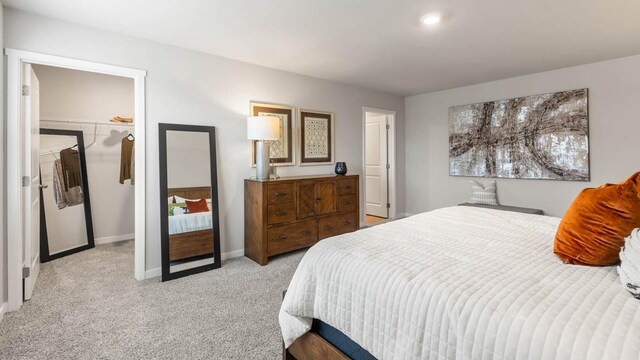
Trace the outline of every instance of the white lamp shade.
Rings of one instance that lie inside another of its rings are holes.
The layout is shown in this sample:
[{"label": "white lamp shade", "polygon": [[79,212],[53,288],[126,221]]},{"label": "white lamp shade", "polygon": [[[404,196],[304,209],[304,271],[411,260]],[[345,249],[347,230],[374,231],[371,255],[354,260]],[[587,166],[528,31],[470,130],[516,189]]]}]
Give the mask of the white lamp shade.
[{"label": "white lamp shade", "polygon": [[280,118],[273,116],[251,116],[247,118],[247,138],[251,140],[278,140],[280,135]]}]

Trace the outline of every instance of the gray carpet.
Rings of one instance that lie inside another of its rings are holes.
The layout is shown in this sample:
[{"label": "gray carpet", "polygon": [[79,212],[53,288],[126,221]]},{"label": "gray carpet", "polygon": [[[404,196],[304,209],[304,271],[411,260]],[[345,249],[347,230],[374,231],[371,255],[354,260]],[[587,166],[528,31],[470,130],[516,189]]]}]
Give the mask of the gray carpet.
[{"label": "gray carpet", "polygon": [[133,241],[105,245],[42,265],[40,276],[32,298],[17,312],[6,314],[0,325],[0,359],[278,359],[281,355],[281,343],[277,316],[280,304],[282,290],[286,288],[304,251],[278,257],[263,267],[244,257],[223,262],[222,268],[163,283],[158,278],[139,282],[133,279]]}]

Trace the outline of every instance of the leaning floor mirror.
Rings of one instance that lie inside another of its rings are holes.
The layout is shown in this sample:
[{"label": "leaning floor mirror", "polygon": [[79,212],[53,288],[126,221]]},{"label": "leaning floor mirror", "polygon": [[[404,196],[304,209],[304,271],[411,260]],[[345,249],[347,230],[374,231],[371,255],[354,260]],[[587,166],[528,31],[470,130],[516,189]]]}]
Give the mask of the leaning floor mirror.
[{"label": "leaning floor mirror", "polygon": [[220,241],[215,140],[215,127],[172,124],[159,124],[160,164],[161,235],[162,269],[162,282],[173,279],[221,267]]}]

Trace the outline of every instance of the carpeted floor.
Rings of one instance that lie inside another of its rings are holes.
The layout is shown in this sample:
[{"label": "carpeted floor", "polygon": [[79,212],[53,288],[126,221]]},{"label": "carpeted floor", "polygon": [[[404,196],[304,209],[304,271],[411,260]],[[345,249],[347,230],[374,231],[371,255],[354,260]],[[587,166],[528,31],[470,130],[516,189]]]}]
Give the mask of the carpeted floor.
[{"label": "carpeted floor", "polygon": [[277,316],[282,295],[305,251],[278,257],[263,267],[244,257],[225,261],[220,269],[163,283],[158,278],[139,282],[133,279],[133,241],[99,246],[94,249],[43,264],[33,297],[17,312],[6,314],[0,325],[0,359],[278,359],[281,355],[281,343]]}]

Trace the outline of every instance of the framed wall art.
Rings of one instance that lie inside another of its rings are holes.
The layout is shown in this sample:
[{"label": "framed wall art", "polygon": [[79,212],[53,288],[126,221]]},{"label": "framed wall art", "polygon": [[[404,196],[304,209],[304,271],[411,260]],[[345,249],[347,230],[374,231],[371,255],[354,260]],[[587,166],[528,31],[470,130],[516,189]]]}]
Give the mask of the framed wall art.
[{"label": "framed wall art", "polygon": [[576,181],[590,181],[588,110],[588,89],[573,90],[465,105],[451,107],[449,114],[449,170],[451,176],[463,176]]},{"label": "framed wall art", "polygon": [[333,113],[308,110],[299,110],[300,126],[300,139],[299,143],[300,159],[300,165],[323,165],[332,164],[334,160],[334,141],[333,137],[334,133]]},{"label": "framed wall art", "polygon": [[[295,122],[293,118],[294,108],[290,106],[280,105],[265,103],[251,102],[250,107],[250,112],[252,116],[274,116],[280,118],[280,139],[271,142],[270,149],[270,155],[271,163],[277,166],[291,166],[295,164],[294,145],[294,126]],[[252,166],[256,165],[256,141],[252,141]]]}]

